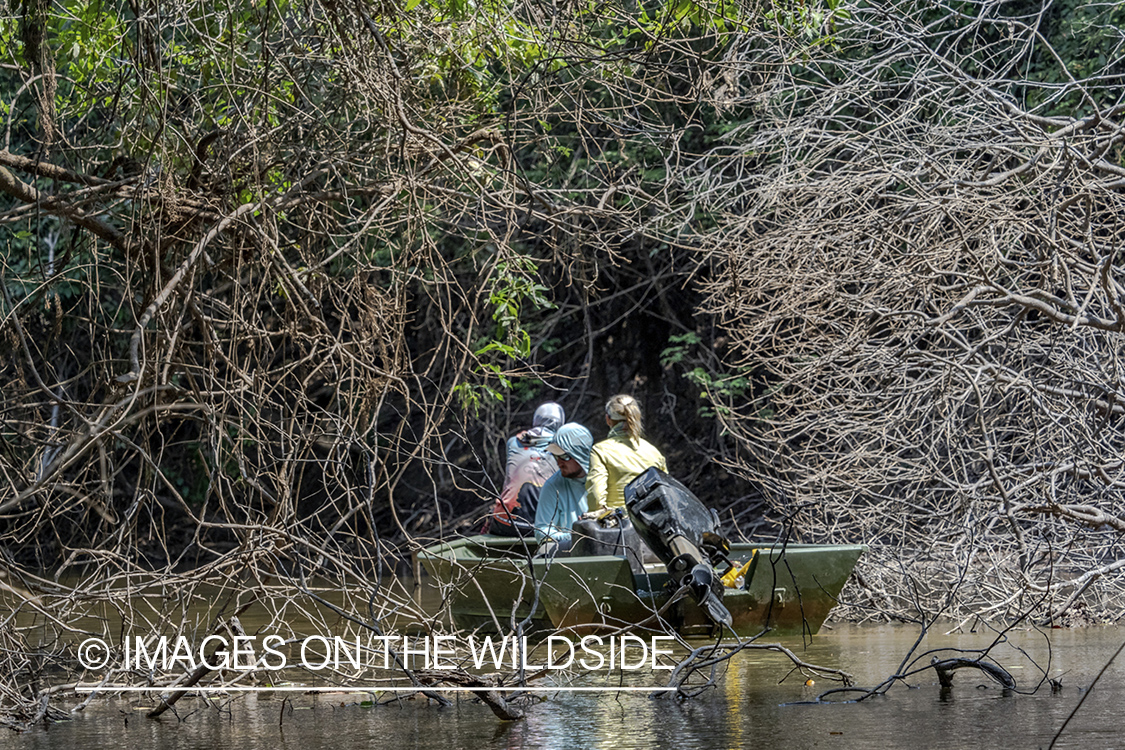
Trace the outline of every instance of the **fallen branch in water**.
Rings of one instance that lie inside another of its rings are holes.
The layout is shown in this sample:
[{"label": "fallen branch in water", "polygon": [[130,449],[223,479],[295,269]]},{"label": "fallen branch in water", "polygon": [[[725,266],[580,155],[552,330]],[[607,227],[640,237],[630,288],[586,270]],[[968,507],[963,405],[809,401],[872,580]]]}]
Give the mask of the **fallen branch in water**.
[{"label": "fallen branch in water", "polygon": [[934,656],[931,660],[931,665],[937,673],[940,685],[944,688],[950,688],[953,684],[952,677],[955,670],[965,668],[974,668],[986,674],[1006,689],[1016,689],[1016,684],[1013,677],[1005,670],[996,664],[978,659],[954,658],[941,660]]},{"label": "fallen branch in water", "polygon": [[[160,705],[150,711],[145,715],[149,718],[156,718],[172,707],[189,692],[188,688],[193,686],[214,669],[211,665],[214,661],[215,657],[225,650],[221,645],[213,651],[210,656],[201,660],[201,663],[178,684],[171,686],[177,688],[175,692],[163,694]],[[248,609],[252,602],[247,602],[233,615],[224,623],[223,627],[234,636],[245,636],[246,633],[237,617]]]},{"label": "fallen branch in water", "polygon": [[[1034,693],[1048,680],[1049,662],[1046,668],[1035,665],[1043,675],[1037,686],[1020,691],[1012,675],[992,659],[991,652],[1001,644],[1008,643],[1008,633],[1026,619],[1041,603],[1041,599],[1031,603],[1022,615],[1002,629],[995,631],[991,643],[980,649],[939,648],[916,654],[917,649],[922,645],[931,627],[938,622],[944,611],[928,613],[918,606],[920,630],[913,644],[894,672],[873,687],[853,687],[833,688],[818,695],[811,703],[824,703],[829,696],[843,693],[854,697],[847,697],[844,702],[861,702],[877,695],[884,695],[895,683],[904,682],[914,676],[934,668],[943,689],[952,688],[952,673],[958,669],[973,668],[983,672],[1005,689],[1023,693]],[[1024,649],[1016,649],[1025,654]]]},{"label": "fallen branch in water", "polygon": [[[505,698],[501,677],[495,674],[477,676],[464,671],[443,671],[438,673],[428,672],[415,672],[419,681],[440,689],[437,683],[443,682],[454,683],[462,687],[479,688],[481,689],[472,693],[489,707],[498,718],[504,721],[516,721],[524,718],[524,710],[513,704],[512,699],[518,695],[518,687],[512,686],[517,692]],[[534,678],[546,674],[546,669],[531,677]]]},{"label": "fallen branch in water", "polygon": [[[804,661],[788,648],[776,643],[767,643],[761,644],[750,641],[740,643],[730,644],[717,643],[695,649],[684,658],[674,669],[668,680],[668,686],[677,688],[674,694],[680,697],[692,697],[706,688],[715,684],[714,670],[719,664],[728,660],[739,652],[749,649],[771,651],[784,655],[793,663],[795,669],[805,670],[826,678],[837,680],[848,686],[854,684],[854,677],[849,673],[838,669],[812,664]],[[690,692],[684,687],[684,683],[696,672],[709,667],[712,671],[707,683],[692,688]],[[663,697],[670,692],[655,693],[652,697]]]}]

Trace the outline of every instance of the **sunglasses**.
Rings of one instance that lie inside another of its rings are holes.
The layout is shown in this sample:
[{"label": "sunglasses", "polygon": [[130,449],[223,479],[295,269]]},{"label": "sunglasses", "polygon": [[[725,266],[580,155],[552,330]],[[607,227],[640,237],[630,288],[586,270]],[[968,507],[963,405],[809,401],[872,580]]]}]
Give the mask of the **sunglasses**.
[{"label": "sunglasses", "polygon": [[573,459],[567,452],[562,454],[554,454],[557,461],[565,462]]}]

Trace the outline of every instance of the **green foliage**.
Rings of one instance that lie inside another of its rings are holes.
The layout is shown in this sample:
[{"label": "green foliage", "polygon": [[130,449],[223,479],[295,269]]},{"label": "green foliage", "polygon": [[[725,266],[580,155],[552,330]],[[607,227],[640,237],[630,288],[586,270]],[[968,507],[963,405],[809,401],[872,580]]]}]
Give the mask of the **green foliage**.
[{"label": "green foliage", "polygon": [[[78,0],[65,5],[65,14],[55,20],[52,43],[58,68],[66,70],[67,74],[79,88],[97,88],[107,80],[121,74],[128,55],[124,45],[128,35],[125,21],[110,4],[101,0]],[[103,104],[110,104],[108,89]]]},{"label": "green foliage", "polygon": [[[729,0],[652,0],[635,5],[584,0],[575,10],[570,24],[544,24],[540,16],[508,0],[407,0],[403,11],[412,22],[395,24],[390,34],[404,45],[429,36],[422,29],[440,27],[446,31],[430,43],[432,53],[417,61],[415,73],[418,80],[427,81],[453,97],[474,101],[479,113],[498,113],[504,88],[524,84],[523,76],[557,73],[573,66],[594,65],[603,72],[633,68],[636,62],[612,62],[619,53],[638,46],[652,50],[659,40],[674,35],[746,31],[751,21],[736,2]],[[577,57],[559,52],[578,40],[584,53]]]},{"label": "green foliage", "polygon": [[531,337],[521,320],[521,310],[528,306],[538,311],[554,308],[553,304],[547,296],[548,288],[536,279],[537,263],[534,259],[524,256],[515,257],[497,264],[496,275],[489,297],[489,304],[493,306],[492,318],[496,325],[493,340],[476,352],[477,356],[496,351],[516,359],[530,356]]},{"label": "green foliage", "polygon": [[479,415],[481,408],[491,404],[503,402],[504,394],[489,385],[482,383],[466,383],[457,384],[452,390],[453,394],[461,410],[471,414],[475,417]]},{"label": "green foliage", "polygon": [[700,336],[692,331],[684,334],[674,334],[669,337],[670,345],[663,349],[660,358],[661,365],[666,367],[683,362],[688,355],[691,348],[700,344],[702,340]]},{"label": "green foliage", "polygon": [[751,390],[751,384],[750,379],[742,375],[728,374],[724,375],[711,373],[702,367],[698,366],[685,372],[684,377],[691,383],[701,388],[700,398],[709,400],[714,411],[706,407],[700,408],[700,415],[707,418],[716,414],[730,415],[733,411],[729,405],[732,401],[744,399]]},{"label": "green foliage", "polygon": [[[1119,102],[1121,74],[1125,74],[1125,41],[1121,33],[1125,26],[1125,3],[1097,3],[1086,0],[1061,0],[1050,5],[1044,17],[1041,32],[1047,45],[1038,44],[1025,64],[1028,78],[1045,85],[1026,89],[1027,105],[1040,108],[1044,114],[1071,117],[1080,117],[1092,114],[1091,103],[1103,108]],[[1034,8],[1018,3],[1005,11],[1008,15],[1039,13],[1038,4]],[[1086,97],[1073,85],[1072,81],[1087,81]],[[1097,84],[1094,79],[1108,74],[1113,77],[1104,84]]]},{"label": "green foliage", "polygon": [[642,6],[637,18],[637,25],[651,36],[659,38],[674,33],[690,33],[694,30],[712,32],[747,31],[747,20],[736,2],[723,1],[673,0],[665,0],[664,2],[650,3],[648,7]]},{"label": "green foliage", "polygon": [[[504,392],[516,391],[523,399],[534,392],[535,386],[524,385],[508,375],[503,363],[510,361],[523,361],[531,356],[532,334],[526,318],[529,310],[536,313],[555,307],[547,295],[549,290],[537,277],[538,264],[533,258],[519,255],[497,262],[489,295],[489,304],[492,308],[492,319],[495,323],[491,338],[478,342],[474,354],[477,359],[473,368],[474,375],[485,382],[459,383],[453,390],[462,409],[477,414],[483,406],[504,401]],[[488,384],[487,380],[496,380],[499,389]]]},{"label": "green foliage", "polygon": [[850,21],[851,13],[843,0],[826,0],[822,2],[799,0],[774,0],[763,15],[764,22],[782,35],[808,43],[817,44],[834,43],[834,36],[841,22]]},{"label": "green foliage", "polygon": [[686,381],[701,389],[698,397],[711,405],[701,407],[699,411],[700,416],[708,418],[718,414],[728,415],[732,413],[732,409],[729,405],[732,401],[745,399],[752,390],[752,383],[748,376],[741,374],[727,374],[714,372],[700,364],[690,365],[694,362],[701,362],[701,358],[692,351],[702,344],[702,338],[694,332],[669,336],[669,345],[662,350],[660,361],[665,368],[671,368],[675,365],[684,365],[683,377]]}]

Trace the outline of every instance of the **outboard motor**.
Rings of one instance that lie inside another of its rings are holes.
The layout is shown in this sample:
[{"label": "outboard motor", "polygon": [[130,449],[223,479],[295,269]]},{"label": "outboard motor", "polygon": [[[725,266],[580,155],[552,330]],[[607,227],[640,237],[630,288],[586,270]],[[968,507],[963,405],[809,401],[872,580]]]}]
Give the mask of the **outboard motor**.
[{"label": "outboard motor", "polygon": [[714,510],[709,510],[686,487],[666,473],[651,466],[627,485],[624,491],[625,504],[634,527],[644,541],[666,566],[672,579],[688,586],[695,600],[714,623],[731,626],[732,617],[722,602],[724,587],[714,568],[721,565],[725,569],[732,567],[727,557],[730,547],[728,540],[719,534],[719,520]]}]

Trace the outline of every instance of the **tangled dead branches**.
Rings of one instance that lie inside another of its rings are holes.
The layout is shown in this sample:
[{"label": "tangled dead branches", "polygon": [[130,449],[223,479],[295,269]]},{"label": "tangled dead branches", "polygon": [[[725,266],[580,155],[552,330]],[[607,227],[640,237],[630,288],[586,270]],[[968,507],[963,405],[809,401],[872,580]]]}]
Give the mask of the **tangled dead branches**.
[{"label": "tangled dead branches", "polygon": [[[863,568],[871,603],[883,591],[878,607],[906,613],[912,595],[937,608],[955,587],[955,613],[1006,618],[1041,599],[1040,619],[1054,620],[1085,594],[1100,619],[1118,617],[1122,604],[1120,529],[1125,516],[1121,342],[1124,329],[1122,245],[1124,110],[1113,92],[1121,77],[1116,62],[1057,87],[1038,79],[1044,61],[1030,50],[1059,28],[1043,11],[1013,15],[990,3],[971,21],[947,4],[928,8],[880,3],[857,11],[836,45],[812,51],[758,82],[742,79],[741,98],[761,115],[705,158],[689,192],[722,217],[707,241],[699,276],[708,293],[707,310],[720,318],[731,342],[731,371],[756,383],[751,399],[729,401],[721,419],[757,457],[740,463],[744,470],[773,474],[788,493],[774,508],[797,516],[807,538],[864,540],[874,549]],[[769,52],[741,57],[741,70],[762,70]],[[977,34],[972,44],[951,41],[954,28]],[[1091,19],[1090,34],[1112,33]]]}]

